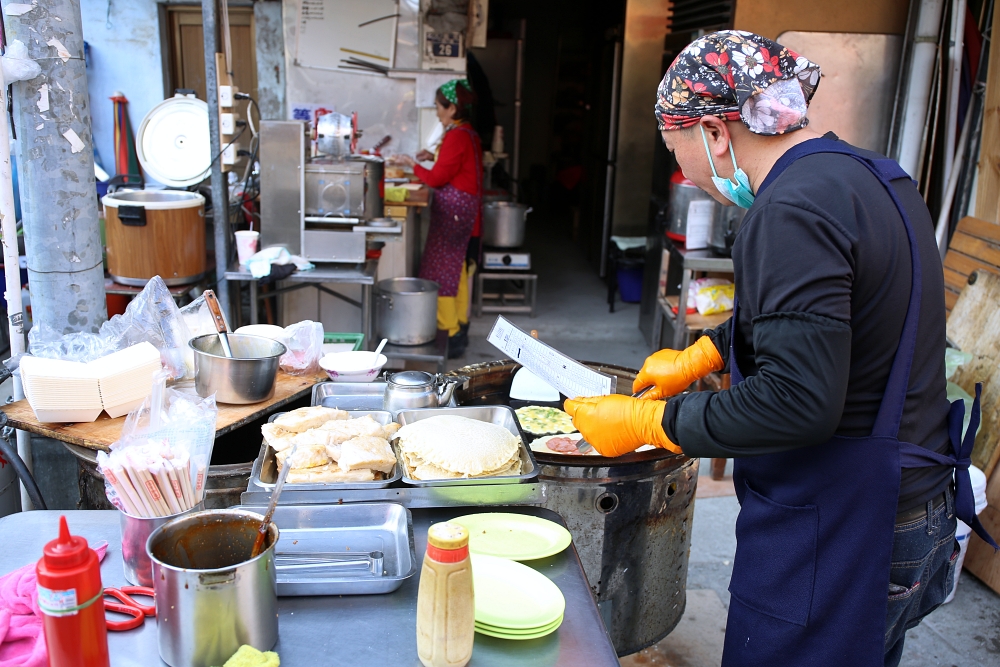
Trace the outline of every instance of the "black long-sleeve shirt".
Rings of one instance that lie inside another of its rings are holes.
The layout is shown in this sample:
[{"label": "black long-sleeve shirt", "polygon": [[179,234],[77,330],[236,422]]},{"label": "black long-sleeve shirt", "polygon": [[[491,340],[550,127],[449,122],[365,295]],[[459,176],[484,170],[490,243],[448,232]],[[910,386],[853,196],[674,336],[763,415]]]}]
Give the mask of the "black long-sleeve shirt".
[{"label": "black long-sleeve shirt", "polygon": [[[864,436],[870,435],[902,329],[911,288],[911,255],[902,219],[881,183],[862,165],[848,155],[813,154],[795,161],[758,197],[744,219],[733,248],[736,289],[740,305],[735,336],[735,354],[746,381],[728,391],[691,393],[670,399],[663,421],[666,434],[690,456],[709,457],[751,456],[823,444],[833,435]],[[944,366],[945,320],[943,275],[930,214],[916,189],[904,179],[892,183],[915,230],[922,266],[922,298],[917,342],[899,438],[944,454],[950,448],[947,429],[948,406]],[[943,491],[952,477],[950,467],[903,469],[898,510],[915,508]],[[708,333],[729,365],[730,321]]]}]

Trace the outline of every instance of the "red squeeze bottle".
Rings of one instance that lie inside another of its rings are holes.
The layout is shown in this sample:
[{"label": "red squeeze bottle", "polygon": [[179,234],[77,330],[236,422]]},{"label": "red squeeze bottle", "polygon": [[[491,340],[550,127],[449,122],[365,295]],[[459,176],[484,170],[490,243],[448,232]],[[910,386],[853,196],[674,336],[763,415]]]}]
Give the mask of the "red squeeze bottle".
[{"label": "red squeeze bottle", "polygon": [[99,562],[96,552],[89,547],[85,538],[70,534],[65,515],[60,520],[59,537],[47,543],[36,566],[38,603],[43,615],[43,628],[51,667],[106,667],[110,665],[107,638],[107,629]]}]

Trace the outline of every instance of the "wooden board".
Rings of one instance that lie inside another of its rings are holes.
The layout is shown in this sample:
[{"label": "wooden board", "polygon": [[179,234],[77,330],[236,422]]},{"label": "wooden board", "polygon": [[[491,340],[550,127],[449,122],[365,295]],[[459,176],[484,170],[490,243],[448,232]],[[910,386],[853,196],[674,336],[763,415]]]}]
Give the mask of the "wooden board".
[{"label": "wooden board", "polygon": [[968,277],[978,270],[986,270],[1000,275],[1000,226],[972,217],[966,217],[959,221],[944,261],[946,309],[950,312],[968,281]]},{"label": "wooden board", "polygon": [[961,350],[973,354],[973,359],[956,370],[952,380],[970,394],[974,396],[976,382],[983,382],[983,392],[981,400],[982,414],[982,424],[972,456],[972,462],[989,477],[996,465],[1000,449],[996,446],[1000,435],[1000,276],[987,271],[977,271],[975,281],[966,286],[957,300],[947,323],[947,335]]},{"label": "wooden board", "polygon": [[[70,424],[42,423],[38,421],[25,399],[0,408],[7,414],[10,425],[29,432],[87,448],[108,450],[111,444],[119,438],[126,416],[113,419],[103,413],[96,421]],[[294,376],[278,371],[274,396],[270,400],[254,404],[244,405],[219,404],[216,433],[217,437],[251,422],[309,394],[313,385],[327,379],[325,373],[305,376]]]},{"label": "wooden board", "polygon": [[[994,48],[989,53],[981,143],[975,213],[976,217],[992,223],[1000,223],[1000,49]],[[1000,29],[1000,12],[993,12],[993,35]]]},{"label": "wooden board", "polygon": [[[973,532],[970,536],[968,549],[964,563],[963,569],[973,574],[994,591],[1000,594],[1000,555]],[[979,516],[981,522],[988,532],[996,539],[1000,536],[1000,510],[993,506],[987,506]]]}]

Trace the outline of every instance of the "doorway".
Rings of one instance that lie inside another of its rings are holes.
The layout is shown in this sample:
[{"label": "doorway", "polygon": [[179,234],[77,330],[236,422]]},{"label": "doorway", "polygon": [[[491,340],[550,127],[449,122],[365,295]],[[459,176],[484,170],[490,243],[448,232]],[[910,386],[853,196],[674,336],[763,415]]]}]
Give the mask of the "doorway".
[{"label": "doorway", "polygon": [[[200,6],[162,5],[166,42],[165,54],[167,59],[165,97],[172,97],[177,88],[193,90],[199,99],[206,100],[204,45],[204,39],[202,27],[202,11]],[[252,7],[229,7],[229,17],[232,54],[233,81],[238,90],[257,99],[257,77],[254,15]],[[236,110],[242,118],[246,118],[248,101],[237,101]]]}]

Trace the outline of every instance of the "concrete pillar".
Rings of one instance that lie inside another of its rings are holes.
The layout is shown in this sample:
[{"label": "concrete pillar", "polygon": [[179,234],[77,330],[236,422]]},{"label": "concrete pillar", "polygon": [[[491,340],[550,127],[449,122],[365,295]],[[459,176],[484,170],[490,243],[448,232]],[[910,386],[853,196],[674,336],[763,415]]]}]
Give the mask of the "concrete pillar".
[{"label": "concrete pillar", "polygon": [[20,191],[33,320],[66,333],[80,331],[96,332],[107,318],[102,255],[95,184],[93,146],[80,7],[78,0],[38,0],[37,4],[16,3],[2,0],[8,42],[17,38],[27,45],[29,56],[41,65],[41,76],[13,84],[14,121],[19,153]]}]

